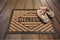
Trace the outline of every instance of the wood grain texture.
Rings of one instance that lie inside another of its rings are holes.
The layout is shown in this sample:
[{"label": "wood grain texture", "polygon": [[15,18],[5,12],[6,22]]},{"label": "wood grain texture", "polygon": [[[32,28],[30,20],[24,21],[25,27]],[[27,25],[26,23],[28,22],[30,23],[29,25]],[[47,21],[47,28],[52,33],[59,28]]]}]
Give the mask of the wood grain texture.
[{"label": "wood grain texture", "polygon": [[[52,0],[8,0],[8,1],[7,0],[0,0],[0,10],[2,10],[2,12],[0,13],[0,26],[1,28],[0,28],[0,39],[4,40],[2,38],[4,37],[5,33],[6,32],[7,28],[9,22],[8,21],[9,19],[8,18],[10,18],[11,11],[12,9],[16,8],[16,9],[27,9],[28,8],[28,9],[38,9],[40,6],[45,6],[49,8],[55,12],[55,18],[53,20],[54,20],[55,27],[57,32],[56,34],[9,34],[6,36],[6,40],[8,40],[9,39],[11,40],[14,39],[17,40],[17,39],[21,39],[21,40],[29,40],[30,38],[31,40],[40,40],[41,39],[41,40],[44,39],[44,40],[50,40],[50,39],[53,40],[56,39],[57,40],[57,39],[60,39],[60,18],[59,18],[60,17],[60,5],[59,4],[60,4],[60,0],[53,0],[53,2],[52,2]],[[6,6],[4,7],[4,5]],[[8,2],[6,3],[6,2]],[[53,2],[55,2],[53,3]],[[54,4],[56,4],[54,5]],[[1,5],[2,4],[2,5]],[[4,8],[3,7],[4,7]],[[3,10],[2,9],[3,9]]]},{"label": "wood grain texture", "polygon": [[[6,30],[8,26],[10,15],[11,11],[14,7],[17,0],[9,0],[5,7],[1,13],[0,16],[1,14],[0,24],[1,24],[0,28],[1,26],[0,36],[2,33],[2,35],[0,38],[4,37],[2,36],[4,35],[5,35]],[[3,24],[4,24],[4,25],[3,26]],[[2,31],[2,32],[1,33],[1,31]]]},{"label": "wood grain texture", "polygon": [[2,12],[6,5],[9,0],[0,0],[0,14]]}]

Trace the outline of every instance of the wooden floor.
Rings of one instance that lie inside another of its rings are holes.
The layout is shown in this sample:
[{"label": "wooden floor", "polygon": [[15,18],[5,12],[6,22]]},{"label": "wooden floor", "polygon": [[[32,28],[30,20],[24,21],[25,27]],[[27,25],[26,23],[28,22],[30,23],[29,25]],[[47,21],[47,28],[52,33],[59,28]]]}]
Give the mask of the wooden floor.
[{"label": "wooden floor", "polygon": [[[10,39],[13,40],[11,39],[18,40],[16,39],[27,40],[43,40],[41,39],[48,40],[56,40],[54,39],[58,40],[57,39],[59,40],[60,38],[60,0],[0,0],[0,39],[3,40],[4,37],[4,35],[6,40]],[[55,16],[53,20],[54,20],[54,22],[56,30],[56,34],[9,34],[5,35],[8,25],[10,16],[11,14],[12,9],[39,9],[37,8],[41,7],[44,6],[45,8],[45,6],[49,8],[55,12]]]}]

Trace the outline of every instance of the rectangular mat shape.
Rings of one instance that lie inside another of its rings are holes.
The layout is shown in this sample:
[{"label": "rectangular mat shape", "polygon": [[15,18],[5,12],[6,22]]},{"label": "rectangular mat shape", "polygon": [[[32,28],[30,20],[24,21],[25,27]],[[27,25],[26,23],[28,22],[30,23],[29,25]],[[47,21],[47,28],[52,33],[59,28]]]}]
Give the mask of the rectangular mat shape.
[{"label": "rectangular mat shape", "polygon": [[9,33],[55,33],[55,30],[53,20],[51,18],[50,21],[48,23],[44,24],[37,15],[37,9],[14,9],[12,12],[12,14],[9,27]]}]

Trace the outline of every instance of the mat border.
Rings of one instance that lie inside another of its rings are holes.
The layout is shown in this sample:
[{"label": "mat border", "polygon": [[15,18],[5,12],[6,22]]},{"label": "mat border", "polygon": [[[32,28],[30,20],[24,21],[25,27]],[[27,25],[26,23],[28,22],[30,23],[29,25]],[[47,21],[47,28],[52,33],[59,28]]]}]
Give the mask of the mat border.
[{"label": "mat border", "polygon": [[56,32],[55,24],[54,23],[53,19],[51,19],[53,26],[52,24],[54,31],[55,32],[18,32],[20,31],[16,32],[9,32],[9,29],[11,21],[13,15],[13,11],[16,10],[38,10],[36,9],[13,9],[10,16],[9,24],[7,30],[8,30],[7,33],[10,34],[55,34]]}]

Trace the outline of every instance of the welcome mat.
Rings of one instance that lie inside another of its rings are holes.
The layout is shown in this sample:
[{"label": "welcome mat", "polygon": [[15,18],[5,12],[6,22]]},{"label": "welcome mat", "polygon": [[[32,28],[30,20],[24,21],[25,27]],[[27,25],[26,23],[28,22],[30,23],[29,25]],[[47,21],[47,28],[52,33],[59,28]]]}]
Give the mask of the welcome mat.
[{"label": "welcome mat", "polygon": [[55,33],[55,28],[54,27],[53,20],[51,18],[50,21],[46,24],[44,24],[37,15],[37,9],[14,9],[12,12],[12,14],[9,27],[9,33]]}]

